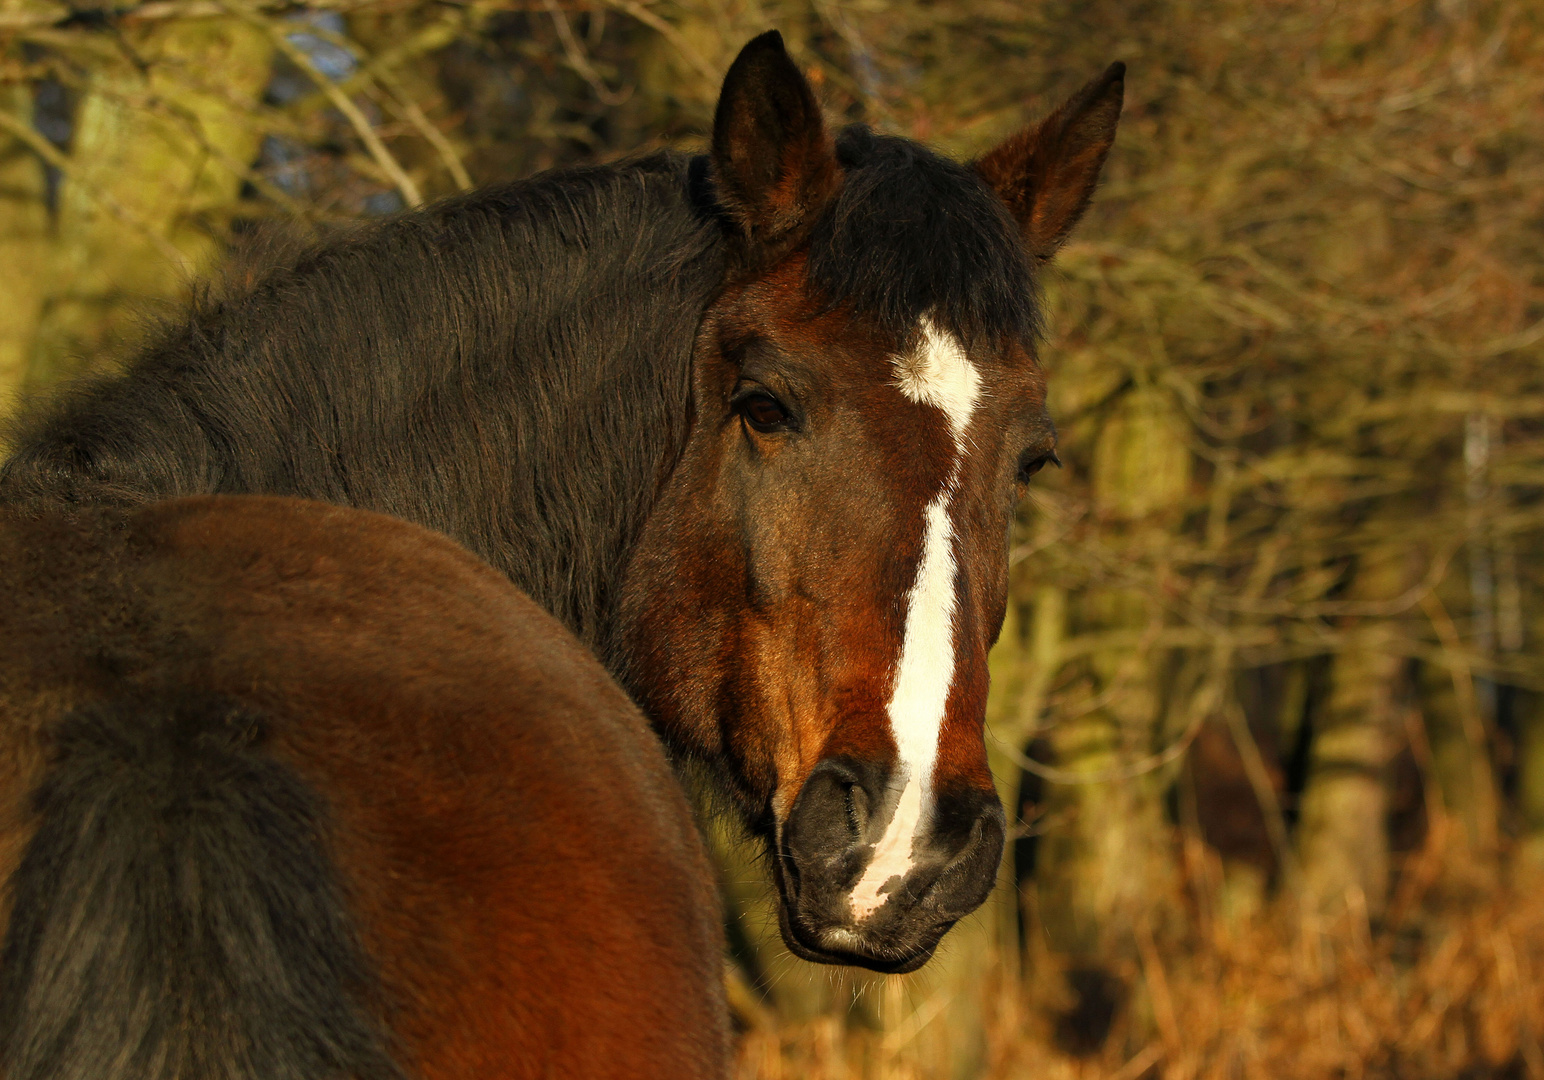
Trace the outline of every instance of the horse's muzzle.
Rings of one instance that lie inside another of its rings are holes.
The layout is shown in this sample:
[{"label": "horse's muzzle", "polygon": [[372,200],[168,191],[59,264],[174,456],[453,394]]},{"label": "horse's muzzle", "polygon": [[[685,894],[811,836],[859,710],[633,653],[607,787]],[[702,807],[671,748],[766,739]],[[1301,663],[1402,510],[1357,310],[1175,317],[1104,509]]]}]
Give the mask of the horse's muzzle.
[{"label": "horse's muzzle", "polygon": [[811,961],[857,965],[888,973],[910,972],[924,964],[950,926],[980,906],[993,889],[1005,841],[1004,813],[993,788],[961,785],[930,793],[903,868],[880,886],[878,904],[867,911],[854,906],[853,894],[898,806],[900,791],[890,766],[842,756],[823,760],[808,777],[783,828],[777,848],[776,873],[781,896],[780,921],[785,942],[793,953]]}]

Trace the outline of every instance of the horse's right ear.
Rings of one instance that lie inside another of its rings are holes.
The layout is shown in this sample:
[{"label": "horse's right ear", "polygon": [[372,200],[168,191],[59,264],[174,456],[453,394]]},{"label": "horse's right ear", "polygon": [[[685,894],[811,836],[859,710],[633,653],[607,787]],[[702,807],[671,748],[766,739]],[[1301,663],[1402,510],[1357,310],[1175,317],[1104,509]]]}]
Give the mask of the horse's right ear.
[{"label": "horse's right ear", "polygon": [[786,51],[780,33],[770,30],[747,43],[727,73],[716,111],[712,139],[712,168],[719,202],[755,246],[775,246],[794,237],[815,218],[840,186],[840,172],[815,94]]},{"label": "horse's right ear", "polygon": [[979,175],[996,191],[1018,222],[1031,255],[1043,263],[1059,249],[1086,208],[1113,140],[1123,101],[1125,64],[1116,62],[1039,124],[1015,135],[973,163]]}]

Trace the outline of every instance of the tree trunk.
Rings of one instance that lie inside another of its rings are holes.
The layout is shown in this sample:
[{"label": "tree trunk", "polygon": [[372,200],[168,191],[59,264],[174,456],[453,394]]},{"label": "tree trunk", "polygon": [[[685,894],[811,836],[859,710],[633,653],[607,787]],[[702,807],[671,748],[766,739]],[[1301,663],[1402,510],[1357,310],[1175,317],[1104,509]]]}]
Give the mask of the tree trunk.
[{"label": "tree trunk", "polygon": [[1518,873],[1534,884],[1544,878],[1544,702],[1538,692],[1513,689],[1513,720],[1516,736],[1516,791],[1515,804],[1520,832],[1516,865]]},{"label": "tree trunk", "polygon": [[1442,796],[1443,810],[1454,829],[1448,834],[1446,855],[1450,869],[1491,875],[1497,853],[1498,820],[1497,789],[1483,721],[1478,712],[1466,668],[1455,672],[1433,664],[1422,664],[1417,682],[1434,777]]},{"label": "tree trunk", "polygon": [[[1332,662],[1329,699],[1314,722],[1308,776],[1302,796],[1298,841],[1306,911],[1333,917],[1353,902],[1376,918],[1386,906],[1389,875],[1386,769],[1396,742],[1398,689],[1406,668],[1398,625],[1387,618],[1348,619],[1343,625],[1343,646]],[[1349,600],[1374,601],[1395,597],[1409,585],[1406,553],[1386,550],[1365,555],[1346,594]]]},{"label": "tree trunk", "polygon": [[[1049,947],[1065,957],[1075,977],[1069,985],[1070,999],[1098,1014],[1101,1009],[1084,1001],[1084,986],[1108,986],[1111,973],[1125,969],[1136,954],[1135,932],[1161,921],[1173,884],[1172,832],[1166,819],[1165,796],[1172,779],[1169,769],[1130,776],[1121,773],[1157,749],[1173,719],[1182,719],[1183,706],[1175,707],[1169,674],[1178,658],[1139,643],[1143,632],[1161,627],[1165,617],[1156,597],[1144,583],[1090,590],[1070,618],[1075,635],[1112,638],[1081,661],[1082,706],[1074,694],[1064,718],[1053,717],[1047,736],[1059,770],[1109,777],[1092,783],[1049,784],[1044,814],[1049,829],[1040,840],[1036,862],[1034,908]],[[1189,488],[1190,463],[1185,422],[1166,395],[1155,388],[1140,387],[1127,394],[1100,431],[1094,454],[1093,485],[1098,512],[1109,523],[1105,534],[1131,554],[1135,565],[1161,563],[1166,531]],[[1083,1040],[1091,1047],[1103,1042],[1103,1032],[1089,1031]]]},{"label": "tree trunk", "polygon": [[125,41],[145,66],[124,62],[93,68],[74,118],[70,173],[61,184],[57,217],[55,271],[30,362],[29,381],[39,385],[79,368],[109,342],[133,336],[145,302],[172,300],[221,253],[228,222],[224,219],[241,186],[240,170],[255,159],[261,135],[245,105],[256,103],[270,77],[272,45],[259,30],[234,19],[189,19],[124,30]]},{"label": "tree trunk", "polygon": [[[0,418],[9,412],[22,385],[42,306],[51,239],[43,161],[20,141],[0,135],[0,267],[6,268],[3,302],[0,306]],[[22,85],[7,86],[1,107],[24,122],[30,122],[33,112],[29,86]]]}]

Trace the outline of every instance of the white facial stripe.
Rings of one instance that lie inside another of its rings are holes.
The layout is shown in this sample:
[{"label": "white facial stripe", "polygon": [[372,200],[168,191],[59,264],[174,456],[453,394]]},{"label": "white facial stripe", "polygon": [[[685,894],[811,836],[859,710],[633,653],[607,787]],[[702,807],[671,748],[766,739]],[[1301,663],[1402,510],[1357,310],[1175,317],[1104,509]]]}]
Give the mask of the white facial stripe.
[{"label": "white facial stripe", "polygon": [[892,358],[897,374],[896,382],[903,395],[913,402],[931,405],[942,410],[949,419],[956,446],[956,465],[963,452],[963,435],[979,399],[980,378],[976,368],[968,359],[962,345],[955,336],[938,328],[930,318],[924,317],[919,324],[919,340],[917,346],[905,355]]},{"label": "white facial stripe", "polygon": [[855,919],[862,921],[884,904],[886,884],[910,869],[915,839],[930,815],[932,773],[955,667],[953,634],[956,603],[956,571],[950,510],[966,449],[965,434],[979,398],[980,378],[957,339],[923,319],[917,348],[908,356],[895,358],[898,386],[907,398],[942,409],[950,421],[955,449],[947,481],[925,510],[922,552],[915,581],[907,596],[905,628],[892,695],[887,707],[898,756],[896,783],[903,784],[896,810],[850,898]]},{"label": "white facial stripe", "polygon": [[914,840],[930,803],[930,783],[944,711],[952,683],[954,664],[953,633],[955,562],[952,549],[952,523],[947,512],[956,479],[952,474],[944,489],[926,508],[923,550],[916,579],[908,595],[905,629],[892,695],[887,707],[898,756],[896,782],[904,784],[896,810],[851,898],[855,918],[862,920],[884,903],[880,888],[910,867]]}]

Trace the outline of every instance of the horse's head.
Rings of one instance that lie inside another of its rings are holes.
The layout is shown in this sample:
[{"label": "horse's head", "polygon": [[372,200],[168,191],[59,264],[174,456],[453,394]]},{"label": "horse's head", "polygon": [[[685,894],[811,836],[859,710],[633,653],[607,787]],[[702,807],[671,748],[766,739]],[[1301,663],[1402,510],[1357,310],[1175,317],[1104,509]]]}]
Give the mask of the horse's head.
[{"label": "horse's head", "polygon": [[987,764],[982,724],[988,689],[987,655],[1005,616],[1009,524],[1031,474],[1055,458],[1055,436],[1035,355],[1034,269],[1057,249],[1085,207],[1114,134],[1122,96],[1122,69],[1116,65],[1046,120],[969,166],[954,164],[911,142],[852,128],[833,141],[810,89],[773,32],[750,43],[729,71],[717,111],[710,158],[713,188],[737,252],[736,271],[701,323],[694,359],[693,414],[685,446],[646,526],[623,592],[624,630],[631,688],[676,747],[717,761],[773,853],[786,943],[804,958],[906,972],[923,964],[948,928],[987,898],[1004,845],[1004,817]]}]

